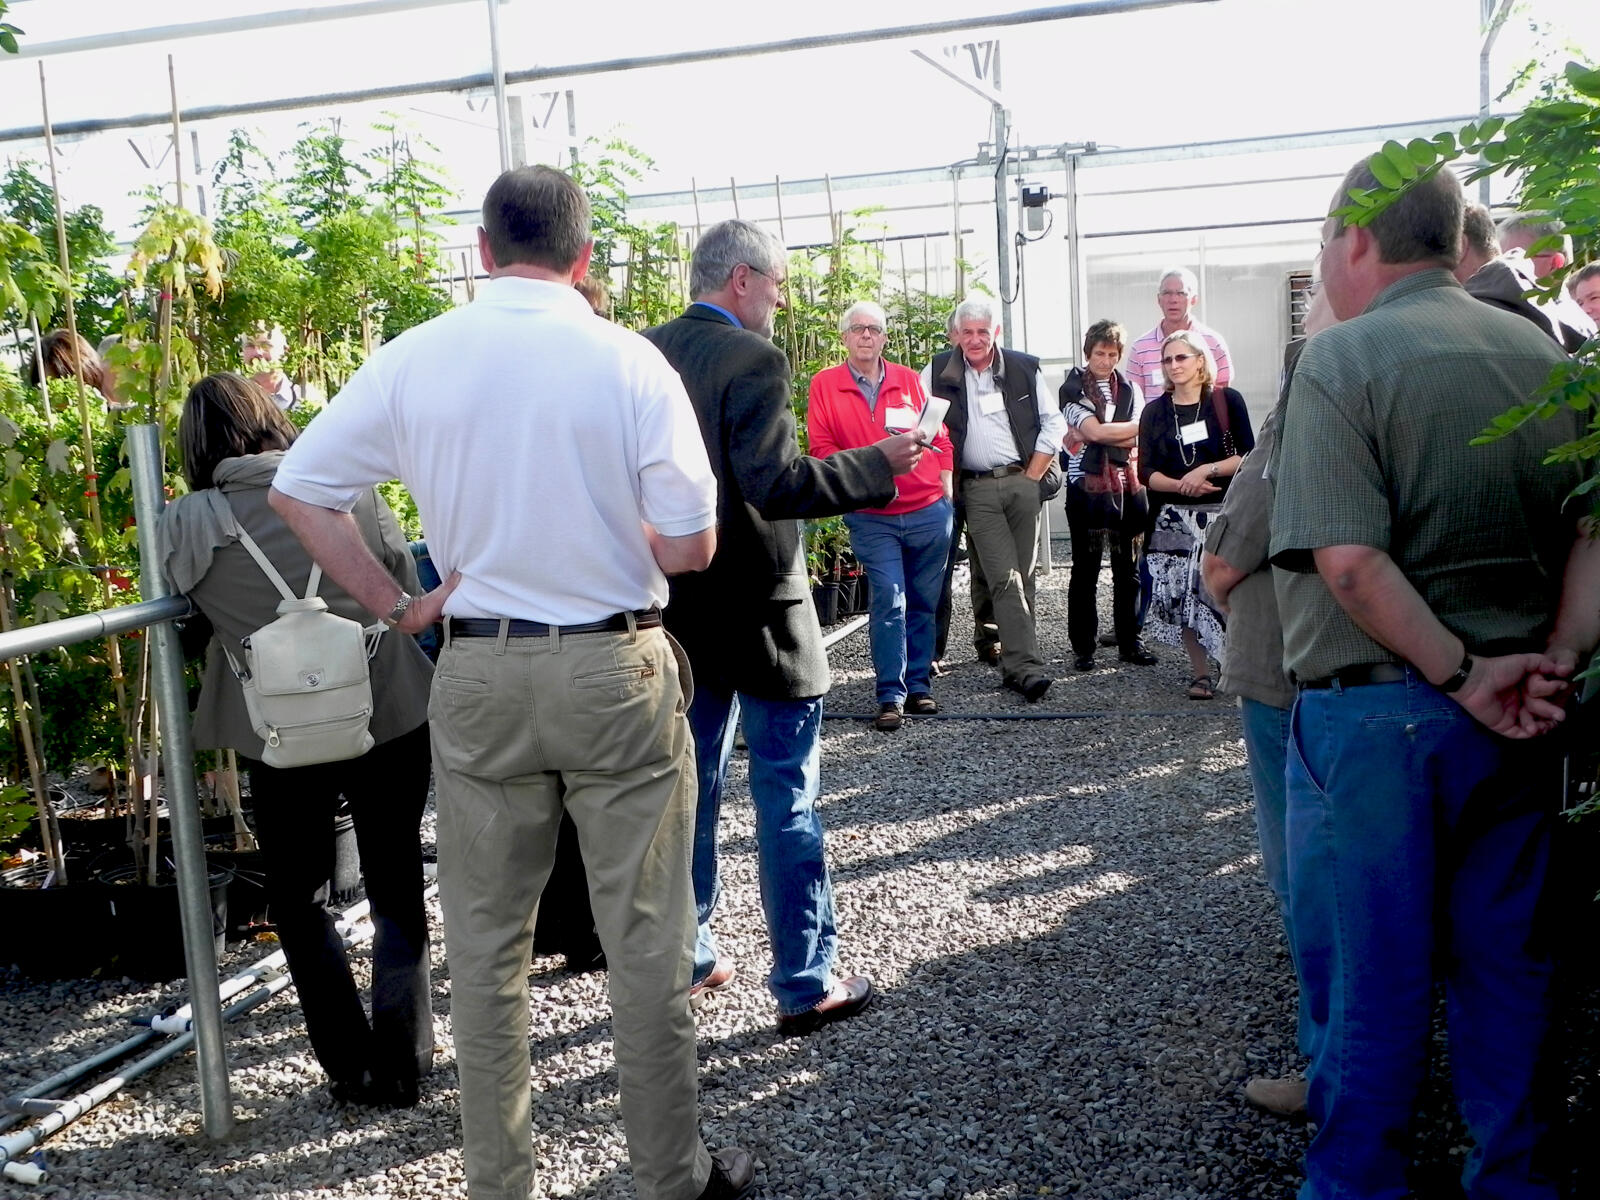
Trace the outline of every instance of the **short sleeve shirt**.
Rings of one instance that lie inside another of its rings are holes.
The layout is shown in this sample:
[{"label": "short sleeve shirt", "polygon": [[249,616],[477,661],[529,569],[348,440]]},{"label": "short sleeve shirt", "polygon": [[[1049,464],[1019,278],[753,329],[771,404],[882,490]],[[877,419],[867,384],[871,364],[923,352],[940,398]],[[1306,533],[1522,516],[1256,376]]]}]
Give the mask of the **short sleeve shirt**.
[{"label": "short sleeve shirt", "polygon": [[1361,316],[1322,332],[1306,346],[1293,378],[1280,437],[1271,546],[1285,639],[1285,663],[1301,681],[1396,657],[1354,624],[1316,572],[1313,550],[1340,545],[1368,546],[1387,553],[1440,621],[1476,653],[1505,653],[1540,646],[1557,602],[1578,513],[1565,500],[1584,475],[1576,464],[1544,465],[1548,448],[1581,435],[1581,420],[1569,409],[1483,447],[1469,444],[1502,411],[1529,400],[1564,356],[1529,322],[1475,301],[1441,268],[1405,276],[1381,293]]}]

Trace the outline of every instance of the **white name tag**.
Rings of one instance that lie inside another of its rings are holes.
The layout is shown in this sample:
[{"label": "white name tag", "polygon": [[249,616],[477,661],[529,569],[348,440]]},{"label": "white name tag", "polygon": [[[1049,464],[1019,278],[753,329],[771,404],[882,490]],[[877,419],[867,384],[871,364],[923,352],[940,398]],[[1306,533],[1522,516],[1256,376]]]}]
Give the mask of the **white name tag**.
[{"label": "white name tag", "polygon": [[1183,445],[1193,445],[1207,439],[1209,432],[1206,422],[1202,419],[1180,426],[1180,437]]},{"label": "white name tag", "polygon": [[899,407],[887,410],[885,416],[885,429],[896,432],[903,432],[917,425],[918,415],[913,409],[906,407]]},{"label": "white name tag", "polygon": [[977,395],[981,413],[985,415],[990,415],[1002,411],[1004,404],[1003,394],[996,392],[983,392]]}]

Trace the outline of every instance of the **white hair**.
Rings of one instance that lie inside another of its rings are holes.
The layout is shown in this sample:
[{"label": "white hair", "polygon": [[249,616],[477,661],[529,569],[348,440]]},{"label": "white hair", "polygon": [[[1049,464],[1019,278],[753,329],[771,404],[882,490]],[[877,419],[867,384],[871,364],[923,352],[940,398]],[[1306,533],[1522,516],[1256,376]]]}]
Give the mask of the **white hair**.
[{"label": "white hair", "polygon": [[748,221],[733,219],[721,222],[706,230],[698,242],[692,255],[690,279],[691,297],[698,297],[720,290],[728,281],[736,267],[742,263],[773,279],[785,264],[787,255],[782,243],[771,233]]},{"label": "white hair", "polygon": [[885,310],[877,303],[867,300],[861,300],[850,306],[840,318],[839,329],[841,335],[847,332],[850,325],[858,314],[864,314],[874,319],[881,328],[888,329],[888,320]]},{"label": "white hair", "polygon": [[966,298],[957,306],[952,318],[952,325],[958,329],[964,323],[970,320],[982,320],[987,322],[991,330],[997,327],[998,320],[992,300],[982,296],[974,296]]},{"label": "white hair", "polygon": [[1192,271],[1184,267],[1172,267],[1164,271],[1158,283],[1158,290],[1168,279],[1177,279],[1181,281],[1187,294],[1192,297],[1198,295],[1199,289],[1198,279]]}]

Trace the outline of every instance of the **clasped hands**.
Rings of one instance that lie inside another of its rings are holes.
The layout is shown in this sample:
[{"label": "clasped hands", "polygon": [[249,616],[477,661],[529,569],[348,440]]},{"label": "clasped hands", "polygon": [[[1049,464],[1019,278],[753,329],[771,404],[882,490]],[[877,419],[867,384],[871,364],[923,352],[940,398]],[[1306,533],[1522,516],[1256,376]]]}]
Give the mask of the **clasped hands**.
[{"label": "clasped hands", "polygon": [[1221,490],[1211,479],[1212,464],[1202,464],[1194,468],[1178,479],[1178,492],[1184,496],[1195,497],[1217,493]]},{"label": "clasped hands", "polygon": [[1577,665],[1577,653],[1569,648],[1554,647],[1543,653],[1528,653],[1489,657],[1474,657],[1471,673],[1454,698],[1468,713],[1490,730],[1509,739],[1526,740],[1547,734],[1566,718],[1566,706],[1576,689],[1572,678]]}]

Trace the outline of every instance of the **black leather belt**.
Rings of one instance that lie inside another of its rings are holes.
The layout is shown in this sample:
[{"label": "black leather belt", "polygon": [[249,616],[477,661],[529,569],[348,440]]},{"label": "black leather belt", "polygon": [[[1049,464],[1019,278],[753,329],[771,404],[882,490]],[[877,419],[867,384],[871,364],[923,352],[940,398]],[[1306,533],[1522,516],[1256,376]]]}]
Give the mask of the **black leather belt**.
[{"label": "black leather belt", "polygon": [[1024,467],[1018,463],[1014,463],[989,470],[977,471],[963,469],[960,473],[960,478],[967,480],[979,478],[1001,478],[1024,472]]},{"label": "black leather belt", "polygon": [[[628,629],[630,615],[636,628],[653,628],[662,625],[661,609],[654,608],[630,613],[619,613],[599,621],[558,627],[539,622],[516,619],[510,620],[507,636],[513,638],[548,637],[554,628],[563,636],[580,634],[624,632]],[[450,637],[499,638],[502,623],[500,619],[488,618],[451,618],[448,624]]]},{"label": "black leather belt", "polygon": [[1407,671],[1403,665],[1391,662],[1350,666],[1326,677],[1298,682],[1298,686],[1305,690],[1316,690],[1336,687],[1345,688],[1367,685],[1401,682],[1407,678]]}]

